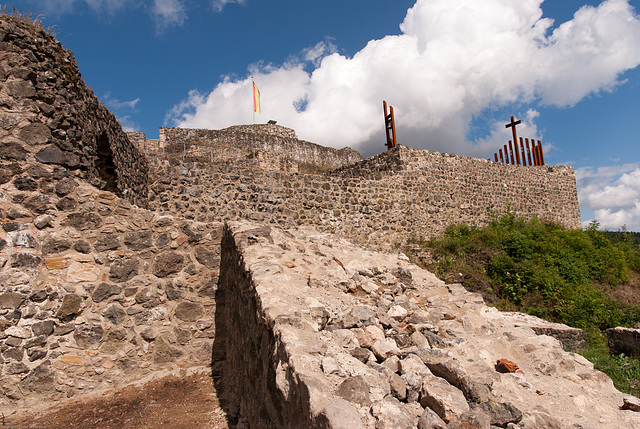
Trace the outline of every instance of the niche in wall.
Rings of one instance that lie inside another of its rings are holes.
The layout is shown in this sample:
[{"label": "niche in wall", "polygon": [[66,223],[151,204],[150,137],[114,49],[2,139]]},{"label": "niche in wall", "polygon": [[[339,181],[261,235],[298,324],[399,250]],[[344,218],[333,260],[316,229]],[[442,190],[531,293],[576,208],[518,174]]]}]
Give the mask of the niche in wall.
[{"label": "niche in wall", "polygon": [[116,171],[115,165],[113,159],[113,153],[110,146],[108,137],[106,132],[103,132],[99,137],[97,141],[97,159],[96,166],[100,178],[104,183],[101,189],[112,192],[118,193]]}]

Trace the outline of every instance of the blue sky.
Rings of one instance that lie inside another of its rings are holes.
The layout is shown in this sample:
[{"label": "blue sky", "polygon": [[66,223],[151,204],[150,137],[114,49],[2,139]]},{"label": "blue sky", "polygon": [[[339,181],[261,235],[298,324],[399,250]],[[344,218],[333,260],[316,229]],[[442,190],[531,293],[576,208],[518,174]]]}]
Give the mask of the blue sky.
[{"label": "blue sky", "polygon": [[385,149],[381,100],[386,99],[395,109],[399,143],[418,148],[488,158],[510,137],[504,126],[512,114],[523,121],[518,135],[543,140],[547,164],[573,165],[576,169],[583,222],[596,218],[607,229],[640,229],[640,0],[581,1],[577,0],[355,0],[344,1],[236,0],[23,0],[14,2],[19,9],[33,11],[75,55],[85,81],[129,130],[142,131],[150,138],[156,138],[159,126],[218,128],[252,122],[251,77],[262,91],[262,113],[254,116],[259,124],[271,119],[295,129],[300,138],[328,146],[351,146],[368,157]]}]

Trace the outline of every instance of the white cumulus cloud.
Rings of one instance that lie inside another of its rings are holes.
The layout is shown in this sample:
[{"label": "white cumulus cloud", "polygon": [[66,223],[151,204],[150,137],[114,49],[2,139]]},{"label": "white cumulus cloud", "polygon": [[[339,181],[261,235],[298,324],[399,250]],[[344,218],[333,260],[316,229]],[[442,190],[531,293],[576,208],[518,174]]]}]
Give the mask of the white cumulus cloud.
[{"label": "white cumulus cloud", "polygon": [[[628,230],[640,231],[640,164],[635,163],[603,167],[596,169],[587,168],[577,169],[576,175],[579,192],[578,196],[582,210],[593,210],[593,218],[599,222],[601,227],[615,230],[626,226]],[[588,224],[591,219],[583,223]]]},{"label": "white cumulus cloud", "polygon": [[217,12],[221,12],[227,4],[233,3],[240,4],[245,4],[247,0],[212,0],[211,3],[213,10]]},{"label": "white cumulus cloud", "polygon": [[115,114],[122,127],[126,131],[137,131],[141,127],[131,118],[131,113],[137,113],[136,106],[140,102],[140,98],[136,98],[131,100],[122,100],[111,97],[111,93],[107,92],[102,98],[102,100],[107,107]]},{"label": "white cumulus cloud", "polygon": [[[218,128],[251,121],[251,75],[261,90],[263,114],[256,121],[272,119],[295,129],[301,138],[333,147],[352,146],[367,155],[383,149],[382,99],[394,106],[399,142],[415,147],[479,156],[489,156],[498,140],[502,142],[510,135],[502,123],[496,123],[488,137],[478,142],[467,142],[466,135],[473,118],[485,110],[521,103],[538,103],[542,105],[570,106],[591,94],[611,90],[620,84],[619,75],[640,65],[640,20],[627,0],[606,0],[597,7],[585,6],[578,10],[572,19],[555,27],[551,19],[543,18],[542,0],[417,0],[400,25],[401,34],[371,41],[351,58],[321,44],[304,50],[297,60],[281,65],[254,64],[245,78],[224,78],[209,94],[193,93],[169,113],[168,122],[185,127]],[[536,137],[535,116],[522,118],[529,129],[522,128],[523,136]],[[314,67],[312,73],[304,70],[310,65]]]},{"label": "white cumulus cloud", "polygon": [[156,24],[156,31],[162,33],[170,27],[183,25],[187,18],[187,14],[185,6],[181,0],[154,0],[151,8],[151,12]]},{"label": "white cumulus cloud", "polygon": [[110,110],[114,111],[118,111],[124,109],[135,110],[136,106],[140,102],[140,98],[136,98],[132,100],[120,100],[116,98],[112,98],[110,93],[106,93],[103,98],[105,104]]}]

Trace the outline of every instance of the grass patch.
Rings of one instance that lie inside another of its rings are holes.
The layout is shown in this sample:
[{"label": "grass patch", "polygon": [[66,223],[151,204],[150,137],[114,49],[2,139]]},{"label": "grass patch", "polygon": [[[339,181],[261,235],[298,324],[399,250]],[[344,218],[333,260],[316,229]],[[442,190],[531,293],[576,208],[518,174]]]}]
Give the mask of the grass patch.
[{"label": "grass patch", "polygon": [[637,358],[610,356],[603,338],[605,329],[618,326],[633,326],[640,323],[640,285],[638,281],[640,269],[640,247],[635,243],[636,235],[625,231],[611,233],[598,231],[599,224],[593,223],[585,230],[567,230],[556,224],[537,219],[527,220],[508,214],[491,221],[489,225],[479,228],[462,225],[449,226],[442,237],[426,240],[410,240],[406,252],[414,262],[425,267],[447,282],[461,283],[469,290],[481,293],[488,304],[493,305],[502,310],[523,312],[548,320],[583,329],[590,333],[586,355],[598,368],[612,377],[620,390],[637,394],[640,377],[640,362]]},{"label": "grass patch", "polygon": [[609,376],[618,390],[625,393],[640,397],[640,358],[622,355],[610,355],[603,335],[599,333],[595,333],[589,336],[589,345],[586,350],[580,352],[584,357],[594,364],[595,368],[603,372]]},{"label": "grass patch", "polygon": [[37,29],[45,32],[54,36],[53,27],[45,27],[41,21],[42,15],[34,15],[32,11],[24,11],[20,10],[15,6],[9,9],[8,5],[0,5],[0,14],[7,16],[13,19],[31,26]]}]

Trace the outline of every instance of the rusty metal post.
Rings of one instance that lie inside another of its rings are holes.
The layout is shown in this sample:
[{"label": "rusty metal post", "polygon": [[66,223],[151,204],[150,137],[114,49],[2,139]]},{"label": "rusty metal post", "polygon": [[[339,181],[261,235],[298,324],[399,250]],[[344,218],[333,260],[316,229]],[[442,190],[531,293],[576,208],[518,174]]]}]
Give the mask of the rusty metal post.
[{"label": "rusty metal post", "polygon": [[543,150],[542,144],[540,140],[538,140],[538,142],[540,154],[541,165],[544,166],[545,164]]},{"label": "rusty metal post", "polygon": [[385,128],[386,138],[387,142],[385,146],[389,149],[393,148],[397,146],[396,133],[394,113],[394,110],[392,106],[390,106],[390,113],[388,113],[387,108],[387,103],[383,99],[383,106],[385,121]]},{"label": "rusty metal post", "polygon": [[525,138],[527,152],[528,158],[529,167],[533,165],[532,161],[531,150],[529,144],[529,139],[527,138]]},{"label": "rusty metal post", "polygon": [[541,165],[540,161],[539,152],[539,148],[535,141],[532,141],[533,145],[534,159],[534,164],[535,166],[539,166]]},{"label": "rusty metal post", "polygon": [[520,143],[521,156],[522,164],[520,165],[526,166],[525,149],[523,139],[521,136],[519,139]]},{"label": "rusty metal post", "polygon": [[508,149],[506,143],[504,146],[505,162],[507,164],[509,164],[509,154]]},{"label": "rusty metal post", "polygon": [[494,162],[498,162],[498,155],[496,152],[494,155]]},{"label": "rusty metal post", "polygon": [[502,150],[500,147],[499,152],[499,159],[501,163],[504,163],[503,152],[502,154]]},{"label": "rusty metal post", "polygon": [[394,110],[393,106],[390,106],[391,125],[393,138],[392,140],[393,144],[393,148],[397,146],[396,129],[395,124],[395,119]]},{"label": "rusty metal post", "polygon": [[512,166],[513,165],[515,165],[514,153],[513,152],[513,146],[512,141],[509,141],[509,153]]}]

